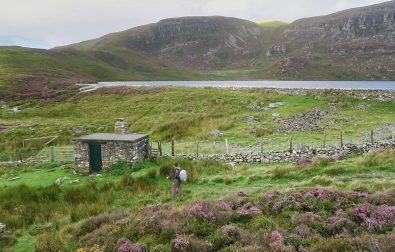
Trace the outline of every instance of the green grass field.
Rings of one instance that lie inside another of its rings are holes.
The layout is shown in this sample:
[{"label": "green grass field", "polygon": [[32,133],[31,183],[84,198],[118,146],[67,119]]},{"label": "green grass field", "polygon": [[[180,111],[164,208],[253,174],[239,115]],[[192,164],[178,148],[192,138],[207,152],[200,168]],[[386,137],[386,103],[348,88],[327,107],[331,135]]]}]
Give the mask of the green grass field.
[{"label": "green grass field", "polygon": [[[324,131],[292,132],[276,132],[276,119],[271,115],[276,112],[283,118],[317,108],[329,110],[332,103],[336,108],[336,114],[327,117],[330,124],[326,127],[327,137],[327,144],[340,144],[340,132],[344,131],[344,143],[371,141],[360,135],[385,124],[393,124],[395,116],[395,103],[385,102],[354,100],[346,97],[318,97],[282,95],[274,92],[256,89],[237,89],[164,87],[159,88],[103,89],[91,94],[83,94],[58,102],[50,101],[16,102],[7,104],[8,106],[19,105],[21,112],[15,114],[9,109],[0,111],[0,124],[8,127],[0,132],[0,160],[18,159],[20,155],[24,158],[41,150],[44,141],[30,142],[25,149],[21,148],[23,139],[32,137],[59,136],[59,145],[71,145],[72,138],[85,134],[97,132],[113,132],[113,125],[117,118],[122,117],[129,123],[129,132],[148,133],[153,142],[162,141],[166,153],[170,150],[169,140],[175,137],[177,153],[195,153],[197,141],[201,141],[201,153],[225,153],[225,138],[234,148],[230,151],[260,150],[261,134],[263,138],[265,150],[283,150],[288,148],[288,142],[291,135],[295,145],[300,144],[319,146],[323,145]],[[254,110],[249,106],[256,101],[264,102],[265,106],[272,102],[286,102],[285,106],[269,110]],[[224,137],[214,138],[209,134],[215,128],[224,133]],[[366,106],[367,110],[359,110],[355,107],[362,104]],[[245,122],[248,117],[254,118],[254,122]]]},{"label": "green grass field", "polygon": [[[178,160],[184,168],[188,170],[189,182],[184,185],[184,194],[175,200],[171,199],[171,182],[165,179],[164,175],[174,161],[166,159],[155,162],[145,162],[137,164],[138,168],[126,168],[114,173],[107,173],[100,176],[88,177],[70,174],[74,164],[25,165],[0,168],[0,220],[7,225],[10,234],[0,241],[2,251],[32,251],[36,245],[37,251],[55,251],[57,247],[62,251],[75,251],[78,245],[72,230],[78,221],[104,212],[121,211],[132,212],[148,204],[167,203],[179,207],[202,200],[217,200],[236,193],[242,190],[252,197],[257,197],[263,193],[276,190],[283,192],[307,188],[324,187],[344,191],[353,191],[364,190],[372,193],[386,191],[395,187],[395,154],[393,150],[340,161],[319,160],[304,168],[297,168],[292,164],[242,165],[234,167],[215,162]],[[69,177],[61,186],[52,185],[56,178]],[[73,179],[81,179],[81,184],[68,184]],[[8,181],[9,177],[19,176],[20,180]],[[54,250],[45,250],[46,246],[53,246]]]}]

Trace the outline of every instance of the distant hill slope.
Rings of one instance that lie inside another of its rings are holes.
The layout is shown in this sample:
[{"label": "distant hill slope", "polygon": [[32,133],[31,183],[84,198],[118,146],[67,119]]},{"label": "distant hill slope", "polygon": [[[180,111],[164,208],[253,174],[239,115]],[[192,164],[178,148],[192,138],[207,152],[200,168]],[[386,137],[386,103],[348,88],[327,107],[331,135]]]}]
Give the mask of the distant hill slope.
[{"label": "distant hill slope", "polygon": [[[188,17],[167,19],[156,23],[133,28],[122,32],[109,34],[100,38],[49,50],[41,50],[16,47],[0,47],[0,97],[7,97],[33,89],[36,96],[56,96],[64,87],[65,83],[88,82],[108,80],[162,80],[225,79],[278,79],[301,80],[382,80],[395,79],[395,0],[362,8],[352,9],[325,16],[302,19],[289,24],[278,22],[254,23],[246,20],[224,17]],[[50,94],[46,91],[41,89],[50,89]],[[60,91],[55,89],[61,86]]]},{"label": "distant hill slope", "polygon": [[215,69],[248,67],[254,64],[255,57],[262,51],[261,40],[262,30],[258,25],[252,22],[235,18],[221,17],[182,17],[163,20],[157,23],[134,28],[121,32],[108,35],[101,38],[64,47],[55,49],[60,50],[71,48],[78,50],[98,50],[113,51],[119,49],[136,51],[141,53],[146,56],[153,57],[168,63],[174,63],[179,66],[192,69],[209,70]]}]

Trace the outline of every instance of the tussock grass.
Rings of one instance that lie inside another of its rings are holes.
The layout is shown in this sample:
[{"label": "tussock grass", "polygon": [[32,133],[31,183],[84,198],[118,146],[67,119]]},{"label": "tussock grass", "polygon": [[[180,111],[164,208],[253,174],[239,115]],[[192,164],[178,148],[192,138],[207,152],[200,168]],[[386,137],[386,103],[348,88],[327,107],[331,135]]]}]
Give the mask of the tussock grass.
[{"label": "tussock grass", "polygon": [[395,150],[386,150],[386,151],[370,153],[363,158],[364,159],[359,162],[359,164],[365,167],[372,167],[380,165],[381,166],[392,166],[392,168],[395,168]]},{"label": "tussock grass", "polygon": [[285,177],[290,173],[290,169],[286,167],[287,168],[275,167],[271,170],[271,178],[275,180],[281,179]]}]

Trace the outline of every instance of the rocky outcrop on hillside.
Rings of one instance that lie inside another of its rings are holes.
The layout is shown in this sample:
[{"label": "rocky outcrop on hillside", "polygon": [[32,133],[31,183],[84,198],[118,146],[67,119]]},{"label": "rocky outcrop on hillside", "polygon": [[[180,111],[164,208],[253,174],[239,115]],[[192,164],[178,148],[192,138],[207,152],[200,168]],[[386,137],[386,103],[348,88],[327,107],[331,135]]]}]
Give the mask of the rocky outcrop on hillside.
[{"label": "rocky outcrop on hillside", "polygon": [[260,39],[262,32],[261,28],[256,24],[252,22],[235,18],[219,17],[186,17],[184,18],[175,18],[163,20],[158,23],[136,28],[124,32],[124,38],[120,40],[123,45],[137,50],[184,67],[188,67],[196,69],[209,69],[226,67],[230,67],[234,68],[254,65],[255,59],[262,49]]},{"label": "rocky outcrop on hillside", "polygon": [[390,1],[385,3],[366,7],[353,9],[322,17],[317,17],[299,20],[282,29],[276,41],[270,48],[284,48],[289,47],[307,50],[322,48],[337,55],[342,56],[352,52],[366,51],[384,53],[393,53],[395,49],[395,1]]}]

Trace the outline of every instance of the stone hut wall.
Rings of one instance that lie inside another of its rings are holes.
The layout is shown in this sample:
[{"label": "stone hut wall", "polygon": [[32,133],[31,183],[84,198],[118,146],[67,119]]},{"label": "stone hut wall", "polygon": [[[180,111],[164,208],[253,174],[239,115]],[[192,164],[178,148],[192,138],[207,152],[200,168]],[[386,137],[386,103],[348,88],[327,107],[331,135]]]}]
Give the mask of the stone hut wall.
[{"label": "stone hut wall", "polygon": [[[135,163],[136,161],[144,159],[148,157],[149,147],[149,141],[148,136],[132,142],[118,141],[113,141],[101,142],[102,169],[103,171],[107,170],[110,166],[120,160],[129,162],[130,163]],[[83,174],[88,174],[90,171],[89,144],[90,142],[75,140],[74,145],[75,153],[75,157],[76,167],[77,171]]]},{"label": "stone hut wall", "polygon": [[84,143],[81,141],[74,141],[75,161],[76,166],[76,170],[80,172],[80,173],[87,174],[90,172],[89,157],[89,145],[88,143]]}]

